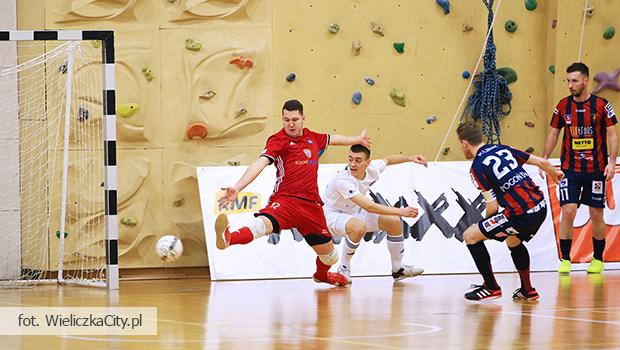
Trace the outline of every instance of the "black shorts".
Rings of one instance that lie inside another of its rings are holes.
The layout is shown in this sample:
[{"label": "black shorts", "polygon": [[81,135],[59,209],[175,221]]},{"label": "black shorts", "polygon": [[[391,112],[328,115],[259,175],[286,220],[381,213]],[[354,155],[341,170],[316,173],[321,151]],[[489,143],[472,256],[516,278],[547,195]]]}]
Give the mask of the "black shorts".
[{"label": "black shorts", "polygon": [[565,176],[560,183],[559,190],[560,206],[570,203],[582,204],[597,208],[605,208],[605,189],[606,183],[604,173],[602,172],[589,173],[575,172],[568,170],[563,170]]},{"label": "black shorts", "polygon": [[515,236],[521,240],[527,242],[532,239],[546,218],[547,210],[546,205],[543,200],[538,205],[522,215],[507,217],[502,213],[496,214],[486,219],[482,220],[477,224],[483,235],[490,239],[496,240],[501,242],[511,235]]}]

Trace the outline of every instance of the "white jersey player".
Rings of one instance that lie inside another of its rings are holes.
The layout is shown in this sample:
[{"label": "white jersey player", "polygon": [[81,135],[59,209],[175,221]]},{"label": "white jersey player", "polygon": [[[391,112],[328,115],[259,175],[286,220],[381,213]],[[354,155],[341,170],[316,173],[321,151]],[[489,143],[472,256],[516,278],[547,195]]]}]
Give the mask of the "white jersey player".
[{"label": "white jersey player", "polygon": [[351,260],[363,236],[368,232],[387,231],[387,245],[392,259],[392,275],[395,280],[411,277],[421,274],[424,270],[403,265],[404,241],[400,217],[416,217],[419,209],[410,207],[398,208],[382,205],[369,200],[366,195],[370,186],[378,180],[381,172],[389,165],[398,164],[406,162],[413,162],[427,166],[426,158],[421,155],[410,156],[398,155],[388,156],[382,159],[370,160],[370,150],[362,145],[353,145],[350,149],[347,168],[337,173],[329,182],[323,194],[324,210],[329,230],[333,234],[344,238],[342,260],[338,272],[350,278]]}]

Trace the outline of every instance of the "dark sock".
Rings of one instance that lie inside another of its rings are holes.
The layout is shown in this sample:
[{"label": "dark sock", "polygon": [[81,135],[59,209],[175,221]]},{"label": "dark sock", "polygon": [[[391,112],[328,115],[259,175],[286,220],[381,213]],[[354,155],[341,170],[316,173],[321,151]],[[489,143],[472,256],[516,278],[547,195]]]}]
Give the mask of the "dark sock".
[{"label": "dark sock", "polygon": [[527,249],[524,244],[521,243],[515,247],[509,248],[511,252],[511,256],[515,266],[519,274],[521,282],[521,288],[527,291],[532,289],[530,278],[530,257]]},{"label": "dark sock", "polygon": [[572,243],[572,239],[560,239],[560,243],[561,257],[564,260],[569,260],[570,262],[570,252]]},{"label": "dark sock", "polygon": [[317,255],[316,262],[317,269],[315,275],[320,279],[326,279],[327,277],[327,273],[331,266],[323,263]]},{"label": "dark sock", "polygon": [[593,245],[593,257],[598,260],[603,261],[603,254],[605,247],[606,243],[605,239],[600,240],[593,238],[592,237]]},{"label": "dark sock", "polygon": [[490,256],[486,247],[483,241],[481,241],[471,245],[467,245],[467,249],[468,248],[480,273],[483,277],[485,285],[490,289],[494,290],[499,289],[499,287],[494,277],[492,269],[490,260]]}]

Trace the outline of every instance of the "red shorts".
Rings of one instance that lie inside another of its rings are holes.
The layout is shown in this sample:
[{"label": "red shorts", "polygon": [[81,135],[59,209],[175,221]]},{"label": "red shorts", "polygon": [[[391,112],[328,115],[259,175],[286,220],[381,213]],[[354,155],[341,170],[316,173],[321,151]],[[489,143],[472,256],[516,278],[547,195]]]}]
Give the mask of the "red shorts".
[{"label": "red shorts", "polygon": [[[259,213],[276,220],[280,230],[295,228],[299,231],[302,236],[313,235],[325,236],[331,240],[331,235],[328,230],[326,221],[321,204],[311,201],[289,196],[278,196],[276,197],[271,197],[267,206],[259,211]],[[277,227],[274,226],[274,232],[279,231]]]}]

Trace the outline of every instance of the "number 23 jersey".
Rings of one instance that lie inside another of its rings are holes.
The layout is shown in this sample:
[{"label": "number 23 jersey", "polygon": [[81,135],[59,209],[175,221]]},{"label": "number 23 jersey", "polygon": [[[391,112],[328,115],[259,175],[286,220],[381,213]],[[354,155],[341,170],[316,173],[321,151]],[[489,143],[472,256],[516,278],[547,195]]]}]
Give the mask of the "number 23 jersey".
[{"label": "number 23 jersey", "polygon": [[503,145],[488,144],[481,147],[474,158],[470,171],[472,182],[481,191],[490,193],[492,197],[497,200],[499,205],[505,209],[504,215],[508,217],[524,214],[527,210],[536,206],[544,197],[542,192],[522,166],[528,160],[530,155],[522,151]]}]

